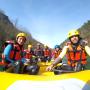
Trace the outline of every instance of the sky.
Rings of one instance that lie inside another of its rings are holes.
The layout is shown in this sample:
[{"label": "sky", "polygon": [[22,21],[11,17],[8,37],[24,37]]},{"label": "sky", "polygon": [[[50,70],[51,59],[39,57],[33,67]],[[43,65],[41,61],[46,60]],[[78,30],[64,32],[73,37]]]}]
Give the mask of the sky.
[{"label": "sky", "polygon": [[48,45],[48,46],[53,48],[54,46],[63,42],[67,37],[68,30],[69,31],[73,29],[77,29],[80,28],[83,24],[89,20],[90,20],[90,0],[0,0],[0,9],[4,11],[7,16],[9,16],[10,20],[13,22],[17,21],[17,25],[24,28],[29,31],[32,35],[32,37],[41,42],[44,44]]}]

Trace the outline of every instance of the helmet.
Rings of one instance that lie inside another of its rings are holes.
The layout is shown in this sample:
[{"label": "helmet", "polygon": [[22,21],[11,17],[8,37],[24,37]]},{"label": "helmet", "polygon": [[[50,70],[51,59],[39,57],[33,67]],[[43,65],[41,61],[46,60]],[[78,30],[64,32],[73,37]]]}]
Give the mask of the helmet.
[{"label": "helmet", "polygon": [[26,34],[24,33],[18,33],[16,37],[16,38],[21,37],[25,37],[26,39]]},{"label": "helmet", "polygon": [[55,49],[58,48],[60,48],[60,45],[55,45]]},{"label": "helmet", "polygon": [[30,44],[29,43],[28,48],[30,47],[31,49],[32,45]]},{"label": "helmet", "polygon": [[69,38],[75,35],[79,35],[79,31],[77,30],[71,30],[70,32],[69,30],[68,37]]}]

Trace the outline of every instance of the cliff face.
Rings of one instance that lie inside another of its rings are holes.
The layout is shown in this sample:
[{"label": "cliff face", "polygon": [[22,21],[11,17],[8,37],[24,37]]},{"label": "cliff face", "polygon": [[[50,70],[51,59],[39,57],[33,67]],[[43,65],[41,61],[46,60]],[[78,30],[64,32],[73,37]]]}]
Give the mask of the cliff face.
[{"label": "cliff face", "polygon": [[[0,52],[2,52],[2,46],[6,39],[7,40],[15,40],[15,38],[17,34],[17,33],[22,32],[27,30],[23,30],[16,27],[16,25],[15,25],[10,21],[9,17],[2,12],[0,12]],[[37,45],[36,44],[37,42],[39,42],[34,39],[33,38],[31,34],[27,32],[25,32],[27,35],[27,41],[25,45],[27,46],[27,44]]]}]

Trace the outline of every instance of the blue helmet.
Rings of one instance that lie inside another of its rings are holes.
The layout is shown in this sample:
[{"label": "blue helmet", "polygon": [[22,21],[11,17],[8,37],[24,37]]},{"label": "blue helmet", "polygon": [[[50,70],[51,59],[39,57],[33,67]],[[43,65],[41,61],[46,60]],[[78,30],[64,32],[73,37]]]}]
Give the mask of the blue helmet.
[{"label": "blue helmet", "polygon": [[60,49],[60,45],[55,45],[54,49],[55,47],[55,49],[58,48]]}]

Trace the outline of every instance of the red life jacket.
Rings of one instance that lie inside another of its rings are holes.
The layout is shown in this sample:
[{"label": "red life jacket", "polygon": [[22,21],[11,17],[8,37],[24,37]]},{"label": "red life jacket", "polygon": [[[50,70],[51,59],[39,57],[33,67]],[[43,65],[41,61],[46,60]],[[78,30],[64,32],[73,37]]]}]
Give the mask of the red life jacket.
[{"label": "red life jacket", "polygon": [[10,59],[15,60],[21,60],[23,51],[23,47],[17,44],[12,44],[12,49],[10,53]]},{"label": "red life jacket", "polygon": [[85,65],[87,63],[86,58],[86,53],[84,47],[83,47],[80,45],[77,46],[75,50],[71,44],[67,45],[69,46],[67,53],[67,55],[66,55],[68,60],[68,64],[72,66],[76,66],[74,65],[78,62],[80,62]]},{"label": "red life jacket", "polygon": [[31,59],[33,54],[31,54],[33,53],[27,50],[24,50],[25,54],[24,58],[29,59]]},{"label": "red life jacket", "polygon": [[44,56],[51,56],[51,53],[49,49],[45,49],[44,52]]}]

